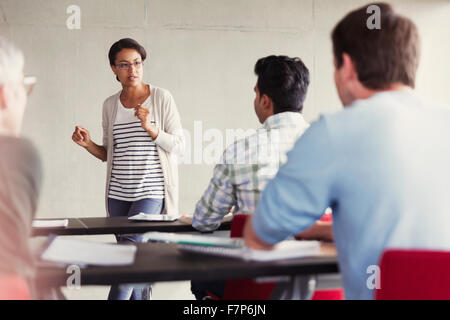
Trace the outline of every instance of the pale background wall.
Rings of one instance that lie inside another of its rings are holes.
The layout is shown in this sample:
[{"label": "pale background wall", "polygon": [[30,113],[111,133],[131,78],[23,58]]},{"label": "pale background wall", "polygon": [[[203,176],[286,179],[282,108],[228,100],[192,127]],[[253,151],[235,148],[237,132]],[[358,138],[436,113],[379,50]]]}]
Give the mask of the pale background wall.
[{"label": "pale background wall", "polygon": [[[312,81],[304,110],[306,119],[312,121],[322,113],[338,111],[341,107],[333,84],[330,33],[334,25],[346,12],[369,2],[358,0],[138,0],[131,1],[109,0],[0,0],[0,35],[10,38],[24,51],[26,58],[25,73],[37,75],[38,83],[30,98],[24,124],[24,134],[33,140],[41,152],[45,169],[45,179],[38,217],[53,217],[104,216],[105,165],[91,156],[71,141],[71,135],[75,125],[82,125],[89,129],[95,141],[101,143],[101,106],[104,99],[120,89],[108,65],[107,54],[112,43],[123,37],[135,37],[147,50],[150,56],[145,65],[145,81],[170,90],[176,100],[184,127],[193,133],[194,121],[203,121],[203,129],[255,128],[259,125],[253,111],[253,89],[256,79],[252,70],[257,59],[270,54],[282,54],[301,57],[310,70]],[[450,0],[398,0],[390,1],[402,12],[413,18],[419,26],[423,42],[423,57],[418,79],[418,92],[440,103],[450,104],[450,92],[447,78],[450,73]],[[196,202],[206,187],[212,172],[212,165],[180,165],[180,178],[181,212],[192,213]],[[66,26],[66,7],[76,3],[81,9],[81,30],[69,30]]]},{"label": "pale background wall", "polygon": [[[354,0],[337,1],[333,0],[144,0],[127,1],[109,0],[77,0],[73,1],[53,0],[0,0],[0,33],[16,42],[24,51],[26,58],[26,73],[37,75],[38,83],[29,101],[24,126],[24,134],[32,139],[41,151],[45,167],[45,179],[38,217],[105,216],[104,203],[105,165],[91,156],[70,140],[74,126],[79,124],[88,128],[96,142],[101,143],[101,106],[104,99],[120,89],[110,70],[107,59],[107,53],[112,43],[123,37],[136,38],[148,51],[150,57],[145,66],[145,80],[171,91],[177,103],[184,127],[193,133],[193,122],[203,120],[203,130],[210,128],[254,128],[259,125],[253,111],[253,89],[256,79],[252,70],[257,59],[268,54],[283,54],[301,57],[312,73],[312,82],[304,111],[307,120],[315,120],[320,113],[338,111],[340,106],[332,80],[332,58],[329,34],[336,22],[348,11],[367,2]],[[450,104],[450,92],[447,88],[447,77],[450,73],[450,2],[433,0],[400,0],[391,2],[418,23],[423,39],[423,58],[418,80],[418,91],[442,103]],[[191,164],[180,166],[181,212],[192,213],[196,202],[206,187],[212,172],[212,165]],[[68,30],[66,8],[71,4],[77,4],[81,9],[81,30]]]}]

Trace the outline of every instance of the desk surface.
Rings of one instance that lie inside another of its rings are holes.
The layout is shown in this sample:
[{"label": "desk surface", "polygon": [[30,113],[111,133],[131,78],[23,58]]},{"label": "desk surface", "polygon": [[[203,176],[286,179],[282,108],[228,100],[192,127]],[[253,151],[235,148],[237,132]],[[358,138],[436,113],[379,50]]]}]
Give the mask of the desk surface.
[{"label": "desk surface", "polygon": [[[337,256],[334,245],[323,244],[320,256],[267,262],[250,262],[239,259],[213,256],[178,251],[175,244],[161,243],[139,243],[135,261],[132,266],[118,267],[89,267],[81,269],[81,285],[107,285],[125,283],[145,283],[161,281],[206,280],[213,280],[237,278],[310,274],[331,273],[338,273]],[[40,266],[37,273],[38,286],[65,286],[68,278],[71,274],[66,274],[66,267]]]},{"label": "desk surface", "polygon": [[[189,232],[196,231],[191,225],[178,220],[173,222],[154,222],[132,221],[128,220],[127,217],[93,217],[89,218],[69,218],[69,223],[67,228],[33,228],[32,236],[45,236],[50,234],[63,235],[85,235],[108,234],[142,233],[151,231],[170,232]],[[230,230],[231,226],[231,222],[223,222],[218,230]]]}]

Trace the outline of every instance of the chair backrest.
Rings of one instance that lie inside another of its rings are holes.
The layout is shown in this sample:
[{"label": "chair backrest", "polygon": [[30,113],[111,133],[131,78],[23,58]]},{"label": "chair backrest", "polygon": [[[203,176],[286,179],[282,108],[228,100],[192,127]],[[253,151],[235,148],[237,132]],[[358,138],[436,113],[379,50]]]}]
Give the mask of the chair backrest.
[{"label": "chair backrest", "polygon": [[[268,300],[276,284],[275,282],[258,283],[251,279],[233,279],[226,281],[224,295],[222,299],[227,300]],[[230,237],[234,238],[243,236],[243,230],[246,222],[249,215],[242,214],[238,214],[233,217],[230,234]]]},{"label": "chair backrest", "polygon": [[395,249],[390,249],[383,252],[380,262],[380,289],[376,289],[375,298],[378,300],[395,300],[399,299],[406,300],[446,300],[450,299],[450,251],[413,250]]},{"label": "chair backrest", "polygon": [[29,289],[27,283],[20,277],[16,275],[10,274],[5,275],[0,275],[0,300],[27,300],[31,299]]},{"label": "chair backrest", "polygon": [[324,214],[321,218],[320,221],[325,222],[331,222],[333,221],[332,216],[332,214],[329,214],[328,213]]},{"label": "chair backrest", "polygon": [[238,238],[243,237],[243,233],[245,224],[249,215],[243,214],[236,214],[233,218],[230,233],[230,237],[233,238]]},{"label": "chair backrest", "polygon": [[[265,300],[269,299],[276,285],[276,282],[258,283],[251,279],[240,279],[236,280],[232,279],[233,280],[227,280],[225,287],[224,295],[223,299],[228,300],[246,300],[250,299],[259,300]],[[344,290],[339,288],[337,289],[325,290],[319,290],[314,293],[312,300],[344,300]],[[231,228],[230,237],[234,238],[243,236],[243,231],[248,215],[238,214],[233,217]],[[332,218],[331,214],[327,214],[322,217],[321,221],[332,221]]]},{"label": "chair backrest", "polygon": [[[328,289],[316,290],[311,298],[311,300],[343,300],[345,299],[344,290],[341,288],[336,288],[334,289]],[[319,221],[324,222],[332,222],[333,220],[332,215],[331,213],[327,213],[323,215]]]},{"label": "chair backrest", "polygon": [[335,288],[335,289],[315,290],[311,298],[311,300],[345,300],[344,291],[342,288]]}]

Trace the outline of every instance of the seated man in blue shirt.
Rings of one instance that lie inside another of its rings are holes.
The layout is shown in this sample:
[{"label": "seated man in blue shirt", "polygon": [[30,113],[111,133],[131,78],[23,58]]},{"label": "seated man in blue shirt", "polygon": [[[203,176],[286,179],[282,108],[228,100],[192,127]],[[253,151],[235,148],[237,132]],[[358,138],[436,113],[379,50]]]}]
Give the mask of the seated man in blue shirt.
[{"label": "seated man in blue shirt", "polygon": [[370,270],[378,264],[382,252],[387,248],[411,248],[450,249],[450,213],[450,192],[450,109],[434,105],[418,96],[414,91],[420,49],[418,30],[412,20],[397,14],[389,4],[377,4],[380,9],[381,29],[368,29],[367,6],[353,11],[340,21],[332,33],[333,48],[335,61],[335,82],[339,96],[345,108],[336,114],[323,116],[306,131],[288,154],[288,162],[282,166],[273,180],[269,182],[262,195],[257,211],[245,227],[245,242],[253,248],[270,249],[272,245],[311,226],[328,206],[333,210],[333,228],[346,299],[373,299],[374,291],[368,280],[374,276]]}]

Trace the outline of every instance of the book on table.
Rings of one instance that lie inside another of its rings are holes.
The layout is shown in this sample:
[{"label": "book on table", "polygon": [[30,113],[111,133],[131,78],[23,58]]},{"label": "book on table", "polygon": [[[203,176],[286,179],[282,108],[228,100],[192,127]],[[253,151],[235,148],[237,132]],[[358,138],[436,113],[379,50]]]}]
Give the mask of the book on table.
[{"label": "book on table", "polygon": [[141,212],[140,213],[132,216],[128,217],[128,220],[136,221],[140,221],[161,222],[172,222],[177,220],[179,216],[164,214],[148,214]]},{"label": "book on table", "polygon": [[313,256],[320,254],[320,241],[312,241],[286,240],[276,244],[272,250],[257,250],[247,247],[242,238],[226,238],[198,235],[154,232],[149,232],[144,235],[144,241],[159,241],[172,243],[176,243],[179,250],[183,252],[190,252],[211,255],[238,258],[246,260],[259,261],[266,261],[290,259]]}]

